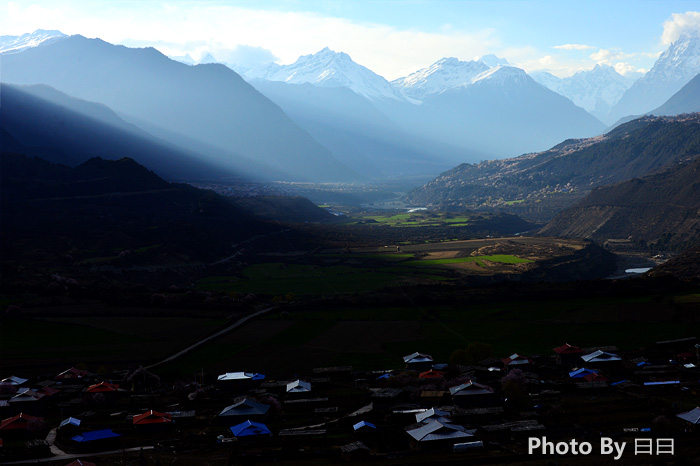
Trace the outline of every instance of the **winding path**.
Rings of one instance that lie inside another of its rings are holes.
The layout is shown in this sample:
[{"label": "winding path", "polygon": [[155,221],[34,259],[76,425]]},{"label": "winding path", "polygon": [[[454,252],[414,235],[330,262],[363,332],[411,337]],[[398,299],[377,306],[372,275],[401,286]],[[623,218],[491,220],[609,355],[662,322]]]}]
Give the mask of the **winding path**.
[{"label": "winding path", "polygon": [[260,316],[276,308],[271,306],[241,318],[231,325],[210,336],[206,337],[173,355],[159,362],[145,367],[145,369],[151,369],[174,360],[215,339],[241,326],[249,320]]}]

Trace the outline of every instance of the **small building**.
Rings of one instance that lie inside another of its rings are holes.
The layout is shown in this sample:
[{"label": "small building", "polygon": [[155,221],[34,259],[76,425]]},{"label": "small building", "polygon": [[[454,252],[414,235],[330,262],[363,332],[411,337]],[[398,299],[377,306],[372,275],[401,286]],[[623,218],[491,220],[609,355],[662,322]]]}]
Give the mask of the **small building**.
[{"label": "small building", "polygon": [[307,393],[311,392],[311,383],[299,380],[297,380],[287,384],[286,389],[286,393]]},{"label": "small building", "polygon": [[423,412],[415,414],[416,422],[426,424],[434,420],[438,420],[449,424],[451,413],[434,408],[431,408]]},{"label": "small building", "polygon": [[28,379],[23,378],[15,376],[11,376],[4,379],[0,380],[0,383],[4,383],[9,384],[15,386],[20,386],[28,382]]},{"label": "small building", "polygon": [[96,464],[91,462],[80,460],[82,459],[76,459],[76,460],[64,466],[96,466]]},{"label": "small building", "polygon": [[81,420],[73,417],[69,417],[60,422],[57,432],[62,438],[70,438],[80,433],[80,426],[82,422]]},{"label": "small building", "polygon": [[462,426],[443,422],[438,420],[434,420],[417,428],[405,431],[414,441],[414,446],[421,448],[443,448],[450,447],[454,444],[474,436],[474,431],[468,430]]},{"label": "small building", "polygon": [[444,374],[443,372],[432,369],[428,370],[419,374],[419,379],[442,379],[444,378]]},{"label": "small building", "polygon": [[76,369],[74,366],[64,371],[54,377],[54,380],[61,381],[76,380],[85,378],[88,374],[87,370]]},{"label": "small building", "polygon": [[10,433],[26,433],[31,428],[33,423],[42,423],[45,418],[28,415],[24,413],[21,413],[17,415],[0,421],[0,435]]},{"label": "small building", "polygon": [[593,351],[595,352],[580,356],[584,361],[589,364],[603,363],[620,362],[622,359],[618,355],[600,350]]},{"label": "small building", "polygon": [[162,431],[173,427],[173,422],[172,415],[167,413],[163,413],[152,410],[150,410],[145,413],[133,417],[132,423],[139,431]]},{"label": "small building", "polygon": [[566,343],[559,347],[553,349],[556,354],[558,364],[575,365],[580,361],[580,357],[583,352],[580,348]]},{"label": "small building", "polygon": [[403,357],[404,362],[406,366],[406,369],[418,371],[419,372],[428,370],[432,368],[433,363],[433,359],[430,355],[417,352],[408,355]]},{"label": "small building", "polygon": [[362,441],[357,441],[350,444],[340,447],[341,455],[345,460],[350,461],[360,461],[367,460],[370,454],[370,450]]},{"label": "small building", "polygon": [[530,358],[514,353],[508,357],[501,360],[506,370],[509,370],[514,368],[518,368],[522,369],[526,366],[531,364],[532,362]]},{"label": "small building", "polygon": [[230,427],[230,430],[236,438],[258,436],[272,436],[271,432],[268,427],[264,424],[248,420],[240,424]]},{"label": "small building", "polygon": [[694,430],[700,423],[700,407],[696,407],[689,411],[677,414],[676,417],[681,419],[692,425]]},{"label": "small building", "polygon": [[229,390],[243,390],[252,388],[262,382],[266,378],[265,374],[249,372],[228,372],[220,375],[217,378],[217,383],[222,389]]},{"label": "small building", "polygon": [[582,379],[591,374],[597,374],[597,371],[591,369],[585,368],[579,368],[569,372],[569,378],[574,379]]},{"label": "small building", "polygon": [[491,403],[495,397],[493,389],[489,386],[477,383],[471,380],[467,382],[451,388],[449,390],[453,400],[454,404],[463,407],[483,406]]},{"label": "small building", "polygon": [[119,385],[106,382],[102,380],[102,382],[90,386],[86,389],[86,393],[110,393],[117,392],[119,388]]},{"label": "small building", "polygon": [[114,432],[110,429],[102,429],[100,430],[85,432],[72,437],[71,440],[80,446],[80,448],[88,450],[110,450],[119,448],[121,435]]},{"label": "small building", "polygon": [[261,419],[266,417],[271,406],[260,403],[245,397],[240,399],[233,404],[224,408],[217,416],[227,419]]},{"label": "small building", "polygon": [[377,429],[375,425],[369,422],[363,420],[353,425],[353,430],[356,432],[369,432],[374,431]]}]

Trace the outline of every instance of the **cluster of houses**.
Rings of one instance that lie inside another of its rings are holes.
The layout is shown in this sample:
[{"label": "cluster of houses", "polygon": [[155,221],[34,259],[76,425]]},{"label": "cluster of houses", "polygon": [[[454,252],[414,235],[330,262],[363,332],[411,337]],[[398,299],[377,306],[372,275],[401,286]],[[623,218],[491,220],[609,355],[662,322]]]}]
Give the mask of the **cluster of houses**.
[{"label": "cluster of houses", "polygon": [[467,366],[446,365],[433,360],[430,355],[418,352],[404,356],[401,370],[358,371],[349,366],[314,369],[313,374],[293,380],[281,380],[256,372],[230,372],[195,382],[166,382],[144,369],[105,376],[72,367],[56,375],[32,379],[11,375],[0,381],[0,460],[92,453],[90,460],[99,465],[99,453],[144,447],[193,451],[220,450],[229,455],[257,455],[272,459],[310,454],[350,460],[431,454],[509,456],[524,454],[527,438],[535,436],[553,439],[670,435],[678,438],[678,450],[696,441],[695,428],[700,422],[700,374],[697,338],[660,342],[638,351],[619,353],[615,347],[581,348],[566,343],[545,356],[513,354]]}]

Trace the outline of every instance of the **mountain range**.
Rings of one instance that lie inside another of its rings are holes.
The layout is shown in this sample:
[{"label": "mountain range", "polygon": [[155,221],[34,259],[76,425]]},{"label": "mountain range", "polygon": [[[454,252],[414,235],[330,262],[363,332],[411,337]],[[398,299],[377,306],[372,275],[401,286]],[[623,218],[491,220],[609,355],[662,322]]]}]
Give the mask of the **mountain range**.
[{"label": "mountain range", "polygon": [[690,35],[682,35],[679,39],[671,44],[661,55],[650,70],[627,90],[611,110],[608,116],[608,121],[615,121],[630,115],[641,115],[647,113],[660,106],[693,78],[700,73],[700,36]]},{"label": "mountain range", "polygon": [[[38,157],[52,162],[70,166],[78,165],[94,157],[116,160],[128,156],[171,180],[215,179],[221,176],[221,169],[204,154],[191,152],[181,149],[165,141],[154,137],[135,126],[126,122],[104,105],[86,101],[69,96],[45,85],[20,86],[0,83],[0,94],[2,98],[2,111],[0,115],[0,129],[3,133],[2,150]],[[232,171],[229,176],[236,175]]]},{"label": "mountain range", "polygon": [[[590,113],[602,116],[631,82],[610,67],[600,66],[564,79],[540,73],[533,77],[496,56],[486,56],[470,62],[446,57],[426,68],[391,82],[353,61],[347,54],[326,48],[288,65],[269,64],[242,70],[247,81],[206,53],[198,65],[187,65],[170,60],[152,48],[132,49],[78,36],[67,37],[56,31],[39,31],[25,36],[2,36],[3,81],[18,84],[45,84],[72,97],[105,105],[121,120],[140,129],[144,134],[219,167],[221,176],[243,175],[267,179],[345,181],[419,174],[435,174],[459,163],[507,157],[546,150],[564,139],[590,137],[602,133],[605,126]],[[679,83],[698,68],[697,37],[683,36],[664,52],[650,72],[640,82],[669,93],[669,83]],[[661,110],[672,112],[682,108],[683,96],[677,97],[679,103]],[[637,83],[623,93],[632,94]]]},{"label": "mountain range", "polygon": [[406,200],[415,205],[431,205],[479,207],[495,206],[519,213],[532,220],[547,220],[564,208],[570,206],[596,187],[650,174],[671,164],[691,159],[700,153],[700,114],[686,116],[670,117],[644,117],[625,124],[602,136],[586,139],[565,141],[544,152],[523,155],[515,158],[487,161],[476,165],[463,164],[441,175],[429,183],[410,192]]},{"label": "mountain range", "polygon": [[560,78],[543,71],[529,73],[536,81],[550,89],[568,98],[578,106],[583,108],[602,121],[609,123],[614,123],[608,120],[608,115],[612,108],[639,76],[622,76],[611,66],[598,64],[591,70],[580,71],[567,78]]},{"label": "mountain range", "polygon": [[234,173],[243,173],[269,179],[316,180],[333,181],[357,179],[358,175],[336,160],[329,151],[291,121],[281,109],[258,92],[233,71],[220,64],[189,66],[171,60],[152,48],[132,49],[76,35],[28,49],[20,53],[2,54],[3,82],[19,84],[45,84],[74,97],[107,105],[126,121],[136,125],[151,134],[190,151],[207,154],[220,168],[224,177]]}]

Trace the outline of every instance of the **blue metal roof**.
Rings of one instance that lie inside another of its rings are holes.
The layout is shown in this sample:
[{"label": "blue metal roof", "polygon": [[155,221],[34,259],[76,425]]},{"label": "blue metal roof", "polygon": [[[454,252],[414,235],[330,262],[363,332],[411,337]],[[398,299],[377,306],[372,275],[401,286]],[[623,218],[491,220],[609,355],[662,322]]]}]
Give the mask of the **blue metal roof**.
[{"label": "blue metal roof", "polygon": [[353,425],[353,429],[356,430],[360,429],[364,427],[367,427],[372,429],[376,429],[376,426],[373,424],[369,422],[363,420]]},{"label": "blue metal roof", "polygon": [[570,372],[569,373],[569,377],[572,378],[582,378],[589,374],[596,373],[597,373],[597,371],[588,369],[586,368],[581,368],[574,371]]},{"label": "blue metal roof", "polygon": [[95,431],[85,432],[83,434],[77,435],[71,438],[74,441],[82,443],[87,442],[100,440],[117,437],[120,437],[121,435],[113,432],[111,429],[104,429]]},{"label": "blue metal roof", "polygon": [[59,427],[62,427],[68,425],[78,426],[81,424],[81,420],[72,417],[68,417],[70,418],[65,419],[60,423]]},{"label": "blue metal roof", "polygon": [[271,431],[264,424],[255,422],[249,420],[235,426],[230,427],[232,434],[236,437],[250,436],[259,435],[270,435]]}]

